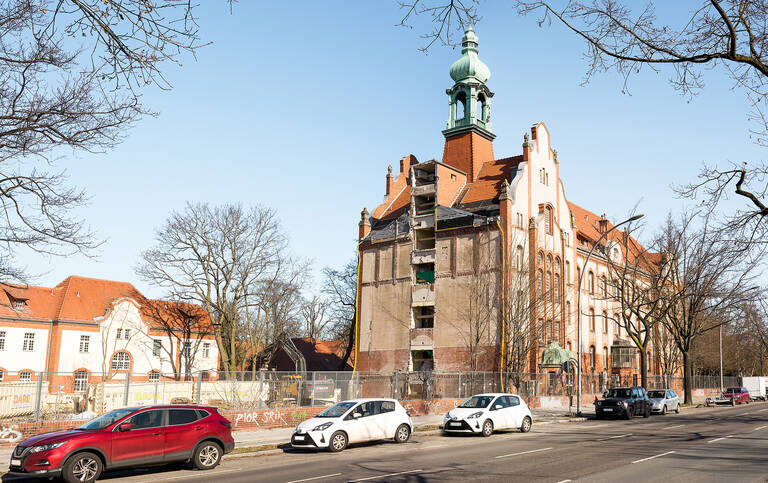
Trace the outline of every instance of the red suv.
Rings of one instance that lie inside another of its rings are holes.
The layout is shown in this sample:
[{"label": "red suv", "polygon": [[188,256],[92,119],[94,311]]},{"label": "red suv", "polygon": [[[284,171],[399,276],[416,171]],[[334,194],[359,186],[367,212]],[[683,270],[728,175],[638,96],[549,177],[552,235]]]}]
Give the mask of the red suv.
[{"label": "red suv", "polygon": [[190,460],[200,470],[212,469],[218,465],[223,455],[234,448],[230,422],[219,414],[215,407],[187,406],[176,405],[125,408],[114,410],[73,429],[40,434],[22,441],[13,451],[9,470],[11,474],[23,476],[48,477],[60,476],[67,482],[91,482],[96,480],[104,470],[126,467],[132,468]]}]

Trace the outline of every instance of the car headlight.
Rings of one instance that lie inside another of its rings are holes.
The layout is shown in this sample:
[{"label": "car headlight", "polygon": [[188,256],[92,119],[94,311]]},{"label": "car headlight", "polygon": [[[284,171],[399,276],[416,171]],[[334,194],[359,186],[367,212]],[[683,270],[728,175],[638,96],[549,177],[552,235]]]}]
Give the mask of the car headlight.
[{"label": "car headlight", "polygon": [[312,431],[322,431],[327,429],[332,426],[333,423],[331,422],[327,422],[322,424],[321,424],[312,429],[314,430]]},{"label": "car headlight", "polygon": [[444,419],[448,420],[449,419],[451,418],[450,413],[449,411],[448,414],[447,412]]},{"label": "car headlight", "polygon": [[622,405],[625,407],[629,406],[628,405],[627,401],[622,401]]},{"label": "car headlight", "polygon": [[478,418],[481,416],[482,416],[483,412],[481,411],[472,414],[468,416],[467,415],[467,419],[471,419]]},{"label": "car headlight", "polygon": [[596,403],[597,407],[598,406],[602,405],[602,401],[598,400]]},{"label": "car headlight", "polygon": [[31,448],[30,448],[29,452],[32,453],[36,453],[51,450],[59,447],[65,443],[66,443],[66,441],[63,441],[59,442],[50,444],[35,446]]}]

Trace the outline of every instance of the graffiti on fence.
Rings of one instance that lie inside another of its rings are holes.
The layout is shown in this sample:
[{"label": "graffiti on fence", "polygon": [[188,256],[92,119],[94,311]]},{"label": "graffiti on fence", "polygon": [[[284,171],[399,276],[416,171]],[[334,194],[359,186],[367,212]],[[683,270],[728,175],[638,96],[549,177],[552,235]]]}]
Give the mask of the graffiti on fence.
[{"label": "graffiti on fence", "polygon": [[14,424],[11,426],[0,426],[0,442],[13,443],[19,440],[23,435]]}]

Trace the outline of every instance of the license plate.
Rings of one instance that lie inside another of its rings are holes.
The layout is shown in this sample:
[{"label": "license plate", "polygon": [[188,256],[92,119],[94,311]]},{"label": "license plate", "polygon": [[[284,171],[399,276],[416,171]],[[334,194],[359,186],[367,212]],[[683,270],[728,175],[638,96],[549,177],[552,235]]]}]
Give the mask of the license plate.
[{"label": "license plate", "polygon": [[294,435],[294,439],[298,441],[303,441],[305,437],[302,435],[296,435],[295,437]]},{"label": "license plate", "polygon": [[11,465],[16,466],[21,466],[21,460],[19,459],[11,459]]},{"label": "license plate", "polygon": [[607,412],[611,412],[614,410],[611,408],[604,408],[603,411]]},{"label": "license plate", "polygon": [[449,426],[458,427],[462,426],[460,422],[451,422],[450,421]]}]

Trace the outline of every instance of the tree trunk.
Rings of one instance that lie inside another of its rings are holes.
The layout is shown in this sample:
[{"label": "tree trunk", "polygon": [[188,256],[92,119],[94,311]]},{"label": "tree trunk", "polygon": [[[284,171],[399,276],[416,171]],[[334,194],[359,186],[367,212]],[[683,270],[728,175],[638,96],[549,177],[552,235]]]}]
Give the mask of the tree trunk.
[{"label": "tree trunk", "polygon": [[690,356],[688,352],[684,351],[682,354],[683,358],[683,364],[684,368],[683,375],[684,400],[684,404],[688,405],[693,403],[692,398],[692,385],[693,380],[692,373],[692,361]]},{"label": "tree trunk", "polygon": [[640,355],[640,364],[641,386],[644,388],[648,389],[647,381],[648,377],[647,358],[647,353],[642,349],[639,351]]},{"label": "tree trunk", "polygon": [[[343,370],[345,366],[348,362],[355,345],[355,325],[358,321],[353,321],[349,333],[348,344],[343,358],[339,366],[338,370]],[[357,357],[357,354],[354,356]]]}]

